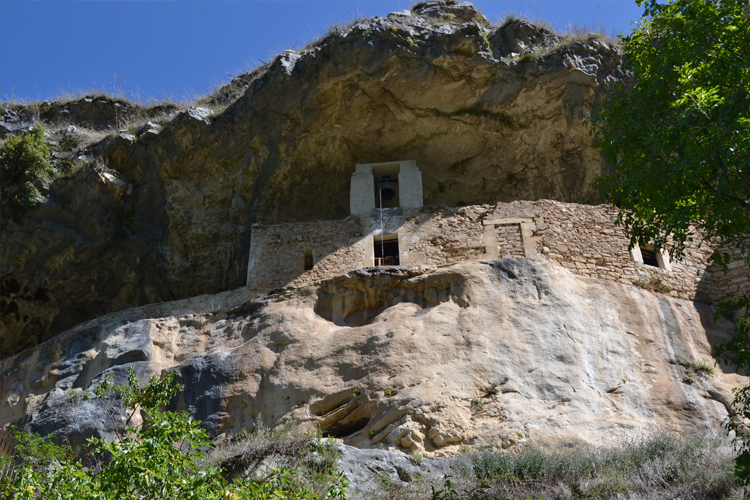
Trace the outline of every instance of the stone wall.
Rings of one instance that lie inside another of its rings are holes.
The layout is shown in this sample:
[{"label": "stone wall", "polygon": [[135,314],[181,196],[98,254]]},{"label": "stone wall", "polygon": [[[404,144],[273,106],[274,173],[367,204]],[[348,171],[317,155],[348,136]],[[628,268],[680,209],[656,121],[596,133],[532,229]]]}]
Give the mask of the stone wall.
[{"label": "stone wall", "polygon": [[[283,224],[270,226],[256,225],[252,226],[251,251],[248,266],[248,285],[252,288],[265,292],[285,285],[302,275],[306,281],[313,281],[340,274],[346,271],[372,265],[363,261],[366,250],[363,246],[362,229],[355,219],[349,218],[339,221],[321,221],[293,224]],[[307,249],[311,250],[313,259],[313,269],[305,271],[305,253]]]},{"label": "stone wall", "polygon": [[[289,285],[298,286],[373,265],[373,235],[397,233],[402,267],[429,267],[449,265],[466,260],[489,260],[511,256],[543,258],[566,268],[578,275],[634,285],[676,297],[710,303],[750,291],[750,274],[736,251],[727,270],[708,264],[712,249],[708,244],[689,243],[684,258],[661,268],[636,261],[623,228],[615,225],[618,212],[607,205],[592,206],[540,200],[454,208],[426,207],[419,209],[383,209],[338,221],[323,221],[254,227],[248,269],[248,287],[261,292]],[[304,271],[304,249],[312,250],[314,263],[313,270]]]},{"label": "stone wall", "polygon": [[498,244],[498,253],[500,257],[517,256],[525,257],[523,246],[520,224],[505,224],[494,226]]},{"label": "stone wall", "polygon": [[629,284],[633,283],[681,298],[693,299],[699,282],[706,267],[711,250],[705,247],[700,249],[693,245],[688,248],[685,259],[671,263],[671,271],[636,262],[628,248],[629,241],[622,227],[615,226],[617,211],[604,204],[596,207],[550,202],[543,202],[544,209],[537,220],[536,236],[540,237],[540,252],[578,275],[599,278]]},{"label": "stone wall", "polygon": [[623,228],[615,225],[618,212],[607,205],[590,206],[562,203],[544,200],[532,204],[541,209],[535,219],[536,227],[535,236],[540,239],[538,245],[540,252],[576,274],[636,285],[676,297],[710,303],[717,302],[729,297],[750,292],[750,275],[739,254],[735,252],[728,272],[723,272],[716,266],[709,266],[708,260],[714,250],[711,245],[697,241],[688,244],[683,258],[669,263],[670,269],[664,269],[636,262],[628,246],[629,241]]},{"label": "stone wall", "polygon": [[729,252],[730,256],[730,262],[726,268],[713,264],[708,267],[703,273],[702,278],[698,286],[698,292],[696,296],[696,300],[710,303],[714,301],[746,294],[750,292],[750,279],[748,271],[743,259],[738,250],[734,249]]},{"label": "stone wall", "polygon": [[[260,293],[289,285],[300,285],[336,276],[354,270],[373,266],[373,235],[398,233],[401,266],[448,266],[461,261],[486,259],[485,230],[479,218],[481,210],[475,212],[470,209],[393,208],[381,211],[377,208],[369,214],[349,217],[341,221],[319,221],[300,223],[289,223],[270,226],[254,225],[252,233],[247,285]],[[312,250],[314,265],[312,270],[304,271],[304,250]]]}]

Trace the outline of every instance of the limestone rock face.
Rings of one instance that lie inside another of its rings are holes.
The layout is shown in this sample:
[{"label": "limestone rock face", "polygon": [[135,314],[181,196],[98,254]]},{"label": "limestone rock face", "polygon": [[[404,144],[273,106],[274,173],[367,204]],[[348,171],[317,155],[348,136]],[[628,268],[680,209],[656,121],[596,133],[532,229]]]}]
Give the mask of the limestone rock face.
[{"label": "limestone rock face", "polygon": [[[396,268],[375,278],[356,273],[325,282],[253,298],[243,290],[119,312],[83,324],[43,344],[0,362],[0,425],[18,424],[42,433],[55,431],[77,443],[89,435],[110,433],[92,402],[72,402],[70,391],[87,390],[111,372],[121,382],[131,366],[141,378],[173,370],[184,387],[172,407],[190,410],[214,435],[254,426],[258,420],[271,427],[292,420],[320,426],[324,433],[361,448],[384,448],[439,456],[455,453],[460,446],[507,448],[529,440],[550,443],[585,441],[642,433],[654,428],[717,428],[726,415],[732,387],[748,383],[746,378],[720,370],[703,377],[690,371],[690,362],[710,358],[711,344],[726,338],[733,331],[729,320],[713,321],[713,311],[707,306],[649,292],[633,286],[580,277],[542,259],[511,258],[494,261],[468,262],[417,274]],[[323,292],[329,301],[351,304],[367,300],[351,283],[357,280],[371,293],[394,298],[370,315],[353,314],[369,319],[348,324],[343,318],[337,325],[315,312]]]},{"label": "limestone rock face", "polygon": [[13,220],[7,220],[0,241],[0,277],[2,320],[0,327],[0,358],[36,345],[57,333],[101,313],[175,298],[164,281],[165,262],[157,244],[166,231],[166,220],[146,213],[155,207],[144,198],[154,194],[154,190],[137,190],[119,171],[103,168],[85,168],[70,178],[58,180],[51,188],[49,201],[41,205],[20,224]]},{"label": "limestone rock face", "polygon": [[[182,112],[160,129],[148,128],[136,139],[123,133],[101,148],[106,162],[132,189],[118,198],[117,192],[103,192],[97,180],[81,176],[47,186],[47,202],[27,214],[23,224],[4,221],[0,257],[0,275],[15,285],[2,288],[2,357],[8,356],[78,323],[104,313],[161,300],[171,300],[236,288],[245,284],[251,224],[322,219],[340,219],[349,215],[349,181],[356,163],[415,160],[422,173],[425,204],[458,205],[541,198],[587,203],[597,199],[589,184],[605,166],[582,121],[603,96],[607,84],[623,80],[620,51],[599,38],[572,42],[522,21],[491,28],[469,3],[449,6],[428,5],[414,11],[364,20],[334,31],[301,52],[286,51],[267,66],[237,81],[248,88],[240,99],[219,114],[200,108]],[[42,116],[92,127],[115,123],[136,112],[119,102],[90,98],[70,103],[46,105]]]}]

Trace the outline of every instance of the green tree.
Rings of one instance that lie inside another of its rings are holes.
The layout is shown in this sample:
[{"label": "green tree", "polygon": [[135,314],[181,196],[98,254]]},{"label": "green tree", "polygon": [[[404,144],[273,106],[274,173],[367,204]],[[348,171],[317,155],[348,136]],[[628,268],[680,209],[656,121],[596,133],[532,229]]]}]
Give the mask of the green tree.
[{"label": "green tree", "polygon": [[[654,0],[637,0],[644,9],[644,16],[631,34],[622,38],[624,60],[634,79],[633,86],[620,85],[610,92],[599,115],[594,117],[593,133],[607,160],[618,165],[615,172],[600,177],[595,183],[614,204],[622,209],[619,220],[631,236],[631,245],[653,243],[658,248],[667,248],[674,259],[683,255],[687,242],[697,239],[716,242],[719,246],[712,259],[719,264],[728,264],[731,248],[739,249],[746,263],[750,265],[750,13],[747,0],[674,0],[658,3]],[[750,341],[747,314],[738,321],[736,339],[720,347],[719,353],[739,369],[750,372]],[[743,441],[736,472],[745,485],[750,482],[750,445]],[[750,417],[750,387],[735,392],[735,409],[739,415]],[[748,307],[748,296],[724,304],[724,312]]]},{"label": "green tree", "polygon": [[[291,477],[295,471],[276,471],[262,483],[247,479],[230,483],[224,479],[219,468],[198,465],[198,461],[212,445],[205,432],[188,413],[165,411],[161,409],[180,389],[173,381],[173,372],[161,380],[155,377],[145,386],[140,385],[131,369],[127,385],[114,385],[109,377],[96,387],[93,394],[84,393],[79,397],[100,399],[110,416],[117,413],[109,403],[114,399],[123,402],[127,410],[127,423],[131,422],[138,408],[145,413],[142,424],[117,431],[120,438],[110,443],[104,438],[89,438],[89,457],[95,461],[95,466],[84,467],[79,456],[66,446],[54,444],[51,439],[21,432],[15,433],[19,443],[15,457],[4,457],[0,463],[11,461],[15,478],[0,482],[0,496],[17,500],[45,499],[56,500],[88,499],[107,500],[123,499],[206,500],[311,500],[319,498],[307,490],[293,489]],[[346,482],[341,477],[339,483],[330,487],[326,498],[346,499]]]},{"label": "green tree", "polygon": [[45,140],[45,128],[41,125],[36,125],[22,137],[12,136],[6,139],[5,143],[0,147],[0,202],[4,211],[14,215],[19,214],[36,205],[41,194],[34,185],[34,181],[48,177],[52,172],[52,168],[49,158],[50,152]]}]

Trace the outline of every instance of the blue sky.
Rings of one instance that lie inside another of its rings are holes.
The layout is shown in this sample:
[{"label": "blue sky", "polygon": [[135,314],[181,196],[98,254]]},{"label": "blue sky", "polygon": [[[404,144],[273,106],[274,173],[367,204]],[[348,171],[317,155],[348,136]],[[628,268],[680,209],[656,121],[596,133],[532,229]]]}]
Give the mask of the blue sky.
[{"label": "blue sky", "polygon": [[[322,35],[333,22],[344,22],[362,16],[381,16],[410,7],[414,0],[239,1],[40,1],[0,0],[0,95],[2,99],[46,100],[67,92],[77,93],[92,89],[120,92],[133,100],[187,99],[211,91],[213,85],[219,84],[288,48],[300,47]],[[497,0],[474,2],[491,21],[502,20],[508,12],[546,21],[557,28],[573,25],[604,25],[608,33],[629,32],[642,11],[633,0],[554,0],[540,1]]]}]

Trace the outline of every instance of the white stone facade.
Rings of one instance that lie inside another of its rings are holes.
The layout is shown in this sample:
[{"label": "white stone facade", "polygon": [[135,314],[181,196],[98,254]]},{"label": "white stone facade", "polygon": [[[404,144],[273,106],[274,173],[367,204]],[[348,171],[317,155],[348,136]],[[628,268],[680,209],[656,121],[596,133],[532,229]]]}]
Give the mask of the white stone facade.
[{"label": "white stone facade", "polygon": [[351,180],[350,199],[350,212],[355,215],[368,214],[379,205],[376,195],[376,176],[380,173],[394,174],[398,180],[398,208],[420,208],[423,204],[422,176],[414,160],[404,161],[363,164],[357,164]]}]

